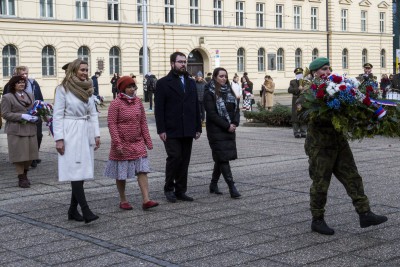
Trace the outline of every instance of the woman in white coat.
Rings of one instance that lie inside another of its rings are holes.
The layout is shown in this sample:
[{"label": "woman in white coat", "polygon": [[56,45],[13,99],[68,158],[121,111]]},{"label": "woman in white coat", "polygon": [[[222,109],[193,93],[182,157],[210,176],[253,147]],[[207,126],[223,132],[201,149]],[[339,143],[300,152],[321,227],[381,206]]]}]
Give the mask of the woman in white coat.
[{"label": "woman in white coat", "polygon": [[[55,101],[53,115],[53,123],[54,137],[56,141],[56,147],[58,154],[58,169],[59,181],[70,181],[72,189],[71,202],[68,214],[68,220],[84,221],[88,223],[100,218],[91,212],[87,203],[83,186],[84,180],[94,179],[94,150],[98,149],[100,145],[100,136],[98,120],[98,114],[95,107],[92,82],[88,75],[88,63],[79,59],[77,59],[69,64],[66,75],[62,83],[56,89]],[[83,216],[79,213],[77,208],[79,203]]]}]

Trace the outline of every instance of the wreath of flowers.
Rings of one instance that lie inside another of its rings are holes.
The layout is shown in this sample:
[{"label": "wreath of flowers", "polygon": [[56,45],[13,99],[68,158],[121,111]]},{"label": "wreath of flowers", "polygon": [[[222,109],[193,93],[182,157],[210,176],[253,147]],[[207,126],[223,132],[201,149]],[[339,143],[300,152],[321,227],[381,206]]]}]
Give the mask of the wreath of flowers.
[{"label": "wreath of flowers", "polygon": [[380,135],[392,137],[396,136],[400,136],[400,109],[394,102],[372,99],[368,90],[365,94],[359,90],[360,83],[357,79],[344,76],[333,74],[327,77],[316,78],[311,82],[310,89],[305,91],[303,101],[301,104],[300,119],[315,121],[331,121],[335,130],[343,134],[346,138],[351,140]]},{"label": "wreath of flowers", "polygon": [[40,117],[44,121],[46,122],[46,126],[48,126],[51,134],[53,135],[53,106],[50,104],[46,102],[38,100],[37,99],[34,103],[33,107],[27,112],[31,115]]},{"label": "wreath of flowers", "polygon": [[370,75],[365,75],[361,76],[362,81],[358,88],[362,93],[374,99],[381,97],[380,92],[378,86],[378,82],[374,80],[374,78],[371,73]]}]

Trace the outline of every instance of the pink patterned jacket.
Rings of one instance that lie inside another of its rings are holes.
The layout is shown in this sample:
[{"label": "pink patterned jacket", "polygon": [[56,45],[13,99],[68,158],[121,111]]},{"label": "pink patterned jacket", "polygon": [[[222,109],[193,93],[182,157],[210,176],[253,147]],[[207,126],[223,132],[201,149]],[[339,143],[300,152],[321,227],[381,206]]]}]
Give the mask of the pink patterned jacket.
[{"label": "pink patterned jacket", "polygon": [[[148,128],[145,112],[141,99],[138,98],[130,99],[120,93],[117,98],[111,102],[108,111],[108,126],[111,137],[111,147],[109,157],[110,160],[118,160],[122,161],[127,160],[134,160],[143,157],[147,157],[147,149],[152,149],[153,147]],[[123,153],[119,153],[120,150]]]}]

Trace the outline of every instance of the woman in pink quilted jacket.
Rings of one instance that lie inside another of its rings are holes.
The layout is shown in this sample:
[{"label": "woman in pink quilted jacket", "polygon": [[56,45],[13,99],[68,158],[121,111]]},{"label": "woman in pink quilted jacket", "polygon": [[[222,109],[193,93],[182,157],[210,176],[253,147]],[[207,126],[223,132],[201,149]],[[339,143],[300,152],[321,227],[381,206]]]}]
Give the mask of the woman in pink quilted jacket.
[{"label": "woman in pink quilted jacket", "polygon": [[132,78],[128,76],[122,76],[117,83],[117,87],[120,93],[116,99],[111,102],[108,111],[108,125],[111,138],[111,147],[108,161],[104,173],[106,177],[116,179],[116,183],[120,198],[120,208],[126,210],[131,210],[132,207],[127,200],[125,192],[126,180],[137,175],[138,183],[142,194],[143,200],[142,208],[145,210],[157,206],[158,203],[149,199],[148,180],[147,174],[150,170],[149,161],[147,155],[147,149],[151,150],[153,147],[148,128],[147,122],[143,105],[140,99],[136,97],[137,86]]}]

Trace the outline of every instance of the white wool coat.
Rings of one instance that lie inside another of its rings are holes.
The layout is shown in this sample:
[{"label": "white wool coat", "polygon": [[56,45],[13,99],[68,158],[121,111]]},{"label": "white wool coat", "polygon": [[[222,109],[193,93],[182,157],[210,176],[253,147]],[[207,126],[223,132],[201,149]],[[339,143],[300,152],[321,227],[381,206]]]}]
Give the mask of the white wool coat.
[{"label": "white wool coat", "polygon": [[85,103],[79,99],[70,91],[66,92],[63,86],[59,85],[56,90],[55,100],[53,114],[53,128],[55,140],[64,140],[65,151],[64,155],[58,154],[58,173],[59,181],[76,181],[94,179],[94,159],[95,137],[100,137],[97,109],[96,111],[94,96],[89,99],[88,103]]}]

